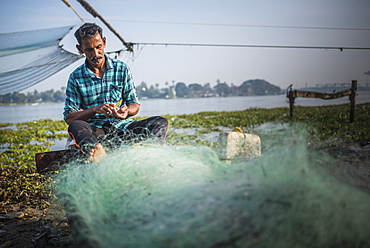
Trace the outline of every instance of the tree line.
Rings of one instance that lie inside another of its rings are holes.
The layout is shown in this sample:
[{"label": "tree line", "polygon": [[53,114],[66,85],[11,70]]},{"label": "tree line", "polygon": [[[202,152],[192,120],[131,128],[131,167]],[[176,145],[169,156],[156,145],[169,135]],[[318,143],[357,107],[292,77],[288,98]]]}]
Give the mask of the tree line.
[{"label": "tree line", "polygon": [[65,87],[62,87],[61,90],[54,91],[53,89],[42,92],[38,92],[37,90],[32,91],[34,92],[29,92],[25,94],[24,93],[16,92],[4,94],[0,94],[0,103],[3,104],[9,104],[13,103],[20,104],[30,103],[45,102],[64,102],[65,98]]},{"label": "tree line", "polygon": [[[266,81],[261,79],[256,79],[254,80],[250,80],[243,82],[240,86],[236,86],[233,84],[229,85],[228,83],[217,80],[217,84],[213,87],[208,83],[202,85],[198,83],[194,83],[187,85],[182,82],[172,82],[172,84],[166,82],[164,88],[159,88],[159,84],[148,86],[145,82],[141,82],[136,88],[138,96],[142,99],[149,98],[182,98],[205,97],[228,96],[240,96],[263,95],[273,95],[282,93],[280,87],[273,85]],[[35,91],[26,93],[26,94],[17,92],[9,93],[4,95],[0,94],[0,104],[8,104],[15,103],[19,104],[43,102],[64,102],[66,96],[65,94],[66,88],[62,86],[61,90],[54,91],[53,89],[42,92]]]},{"label": "tree line", "polygon": [[144,82],[136,86],[137,92],[140,98],[181,98],[206,97],[229,96],[240,96],[263,95],[270,95],[281,94],[282,92],[280,87],[273,85],[266,81],[261,79],[256,79],[254,80],[249,80],[244,82],[239,86],[235,86],[234,84],[228,85],[228,83],[224,82],[223,83],[219,80],[216,81],[217,84],[213,87],[208,83],[202,85],[198,83],[194,83],[187,85],[182,82],[175,83],[173,81],[171,86],[167,81],[166,83],[166,87],[158,90],[158,84],[154,86],[153,85],[149,86]]}]

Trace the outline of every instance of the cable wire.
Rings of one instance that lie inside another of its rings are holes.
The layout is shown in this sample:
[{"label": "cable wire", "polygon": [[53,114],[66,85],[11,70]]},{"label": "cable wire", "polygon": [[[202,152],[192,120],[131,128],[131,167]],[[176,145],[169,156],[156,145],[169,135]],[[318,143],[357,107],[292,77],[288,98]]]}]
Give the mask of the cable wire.
[{"label": "cable wire", "polygon": [[237,24],[233,24],[211,23],[198,23],[176,22],[171,22],[149,21],[143,21],[127,20],[113,19],[109,19],[112,21],[126,22],[135,23],[142,23],[159,24],[180,25],[186,25],[207,26],[216,26],[237,27],[262,28],[268,28],[289,29],[306,29],[327,30],[337,30],[358,31],[370,31],[370,28],[355,28],[333,27],[325,27],[303,26],[295,26],[273,25],[257,25]]},{"label": "cable wire", "polygon": [[[344,50],[370,50],[370,47],[355,47],[333,46],[296,46],[290,45],[286,46],[282,45],[259,45],[237,44],[212,44],[190,43],[170,43],[138,42],[134,43],[134,41],[132,44],[137,46],[142,45],[164,46],[192,46],[197,47],[195,46],[202,47],[224,47],[245,48],[269,48],[300,49],[320,49],[329,50],[331,49],[343,51]],[[120,50],[116,51],[112,51],[112,53],[115,52],[120,52],[123,50]]]}]

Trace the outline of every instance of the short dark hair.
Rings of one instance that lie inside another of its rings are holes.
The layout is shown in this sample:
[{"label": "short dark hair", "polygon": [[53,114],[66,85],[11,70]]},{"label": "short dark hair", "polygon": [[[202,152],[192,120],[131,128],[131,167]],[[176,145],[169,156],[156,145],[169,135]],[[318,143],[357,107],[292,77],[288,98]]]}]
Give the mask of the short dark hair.
[{"label": "short dark hair", "polygon": [[98,32],[100,35],[102,39],[103,37],[103,32],[101,27],[94,23],[85,23],[78,29],[77,29],[74,35],[80,45],[81,45],[82,40],[85,39],[91,38],[95,36]]}]

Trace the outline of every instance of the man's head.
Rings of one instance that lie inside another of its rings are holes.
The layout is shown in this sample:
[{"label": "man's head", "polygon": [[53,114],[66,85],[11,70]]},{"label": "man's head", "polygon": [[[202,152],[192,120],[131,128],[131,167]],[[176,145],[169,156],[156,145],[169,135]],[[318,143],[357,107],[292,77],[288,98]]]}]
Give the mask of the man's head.
[{"label": "man's head", "polygon": [[106,38],[103,36],[101,27],[93,23],[85,23],[75,32],[75,36],[78,42],[76,47],[81,54],[85,54],[88,64],[93,67],[98,67],[104,65],[105,59],[104,54],[104,50],[106,46]]},{"label": "man's head", "polygon": [[98,34],[100,34],[101,38],[103,38],[103,32],[101,27],[94,23],[85,23],[77,30],[76,31],[74,35],[77,40],[80,46],[83,39],[87,39],[95,37]]}]

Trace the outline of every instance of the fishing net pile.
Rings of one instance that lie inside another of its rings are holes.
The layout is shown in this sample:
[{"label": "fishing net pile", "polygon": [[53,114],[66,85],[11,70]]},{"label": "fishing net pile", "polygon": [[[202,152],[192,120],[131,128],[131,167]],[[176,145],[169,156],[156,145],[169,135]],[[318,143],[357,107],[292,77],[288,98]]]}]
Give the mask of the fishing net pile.
[{"label": "fishing net pile", "polygon": [[0,34],[0,94],[12,93],[16,91],[18,92],[37,84],[81,58],[81,56],[76,54],[71,53],[63,49],[59,44],[60,40],[73,28],[69,26],[65,27],[10,33],[4,33]]},{"label": "fishing net pile", "polygon": [[165,146],[150,145],[122,147],[97,164],[70,163],[65,171],[57,175],[55,189],[60,202],[66,206],[68,218],[74,222],[72,227],[80,239],[88,240],[98,247],[358,247],[369,245],[370,215],[370,197],[365,193],[341,183],[325,172],[327,166],[335,166],[330,156],[318,151],[308,151],[304,132],[288,130],[285,138],[278,141],[278,145],[264,152],[261,157],[249,160],[242,159],[228,165],[219,160],[215,151],[207,147],[190,145],[178,146],[171,145]]}]

